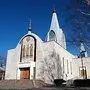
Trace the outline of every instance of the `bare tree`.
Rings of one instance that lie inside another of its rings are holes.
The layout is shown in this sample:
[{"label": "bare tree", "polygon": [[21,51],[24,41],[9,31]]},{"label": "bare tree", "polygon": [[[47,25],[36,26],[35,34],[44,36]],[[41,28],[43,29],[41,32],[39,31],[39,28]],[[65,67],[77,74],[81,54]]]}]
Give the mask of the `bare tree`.
[{"label": "bare tree", "polygon": [[44,73],[48,78],[50,81],[51,82],[53,83],[54,79],[62,79],[63,74],[62,76],[62,70],[60,58],[58,54],[57,54],[54,50],[51,54],[44,58],[43,64],[44,62],[44,68],[43,66],[42,71],[44,71]]},{"label": "bare tree", "polygon": [[70,45],[75,45],[78,51],[79,49],[81,40],[85,45],[85,48],[89,54],[90,56],[90,37],[89,33],[90,35],[90,29],[89,31],[90,27],[90,0],[70,0],[70,4],[69,2],[66,8],[65,13],[67,13],[65,17],[65,22],[67,26],[68,24],[68,28],[69,26],[71,30],[70,35],[72,36],[66,39],[68,40],[66,40],[69,46]]},{"label": "bare tree", "polygon": [[84,0],[84,3],[88,4],[89,6],[90,4],[90,0]]}]

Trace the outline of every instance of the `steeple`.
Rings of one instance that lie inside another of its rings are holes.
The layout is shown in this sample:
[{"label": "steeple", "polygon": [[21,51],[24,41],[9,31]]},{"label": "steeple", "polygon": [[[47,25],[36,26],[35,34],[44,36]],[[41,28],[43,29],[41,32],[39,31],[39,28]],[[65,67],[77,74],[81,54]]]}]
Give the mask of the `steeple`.
[{"label": "steeple", "polygon": [[31,24],[31,19],[30,19],[28,31],[28,33],[31,33],[32,29]]},{"label": "steeple", "polygon": [[47,35],[47,41],[54,41],[61,45],[62,47],[66,49],[66,45],[65,38],[64,34],[61,28],[60,28],[57,16],[55,8],[54,7],[53,11],[51,23],[49,31]]},{"label": "steeple", "polygon": [[53,11],[51,23],[50,30],[59,29],[59,24],[56,12],[55,8],[54,7]]}]

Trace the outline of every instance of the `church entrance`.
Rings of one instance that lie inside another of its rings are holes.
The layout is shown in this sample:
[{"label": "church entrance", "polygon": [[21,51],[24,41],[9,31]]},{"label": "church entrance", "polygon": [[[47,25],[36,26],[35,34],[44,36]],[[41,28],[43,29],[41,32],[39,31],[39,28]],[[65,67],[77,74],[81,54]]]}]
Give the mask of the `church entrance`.
[{"label": "church entrance", "polygon": [[20,68],[20,79],[30,79],[30,68]]}]

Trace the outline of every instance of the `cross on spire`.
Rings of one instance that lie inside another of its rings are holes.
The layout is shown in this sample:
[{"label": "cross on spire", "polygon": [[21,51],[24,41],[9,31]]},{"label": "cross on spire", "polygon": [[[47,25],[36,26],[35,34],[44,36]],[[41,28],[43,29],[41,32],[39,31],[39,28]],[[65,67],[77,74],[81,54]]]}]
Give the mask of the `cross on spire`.
[{"label": "cross on spire", "polygon": [[55,5],[53,5],[53,13],[55,13],[56,12]]},{"label": "cross on spire", "polygon": [[31,31],[32,30],[31,23],[31,19],[30,19],[28,31]]}]

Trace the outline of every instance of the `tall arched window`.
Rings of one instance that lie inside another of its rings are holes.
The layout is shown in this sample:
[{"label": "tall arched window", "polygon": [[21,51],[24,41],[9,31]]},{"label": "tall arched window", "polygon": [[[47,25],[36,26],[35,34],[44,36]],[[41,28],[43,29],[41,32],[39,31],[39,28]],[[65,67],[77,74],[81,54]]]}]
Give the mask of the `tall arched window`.
[{"label": "tall arched window", "polygon": [[26,50],[26,57],[29,57],[29,45],[27,45]]},{"label": "tall arched window", "polygon": [[[24,37],[20,43],[21,45],[21,57],[20,62],[28,62],[29,60],[33,61],[36,61],[36,41],[35,37],[31,36],[32,35],[28,35]],[[30,58],[31,59],[29,59],[29,58]]]},{"label": "tall arched window", "polygon": [[34,56],[33,55],[33,45],[31,43],[30,48],[30,57]]},{"label": "tall arched window", "polygon": [[52,29],[49,33],[49,40],[52,41],[56,41],[56,35],[54,31]]},{"label": "tall arched window", "polygon": [[22,56],[24,59],[25,55],[25,44],[22,49]]}]

